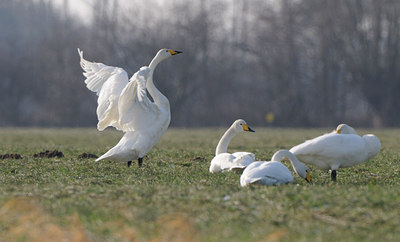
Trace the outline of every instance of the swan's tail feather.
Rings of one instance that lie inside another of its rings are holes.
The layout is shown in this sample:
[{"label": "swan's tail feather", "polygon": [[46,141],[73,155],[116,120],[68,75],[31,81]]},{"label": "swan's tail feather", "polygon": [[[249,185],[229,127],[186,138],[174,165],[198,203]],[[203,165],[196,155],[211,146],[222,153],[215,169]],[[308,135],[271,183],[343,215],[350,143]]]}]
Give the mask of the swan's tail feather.
[{"label": "swan's tail feather", "polygon": [[263,179],[261,178],[249,178],[242,175],[240,179],[240,183],[242,187],[243,187],[247,186],[251,184],[259,181]]},{"label": "swan's tail feather", "polygon": [[104,154],[95,160],[97,162],[107,158],[109,156],[107,154],[108,152]]},{"label": "swan's tail feather", "polygon": [[230,166],[229,171],[231,171],[238,172],[243,171],[246,167],[247,166],[235,165],[231,167]]},{"label": "swan's tail feather", "polygon": [[99,161],[106,159],[110,159],[111,158],[112,160],[112,157],[114,154],[115,147],[113,147],[104,154],[95,160],[96,162]]}]

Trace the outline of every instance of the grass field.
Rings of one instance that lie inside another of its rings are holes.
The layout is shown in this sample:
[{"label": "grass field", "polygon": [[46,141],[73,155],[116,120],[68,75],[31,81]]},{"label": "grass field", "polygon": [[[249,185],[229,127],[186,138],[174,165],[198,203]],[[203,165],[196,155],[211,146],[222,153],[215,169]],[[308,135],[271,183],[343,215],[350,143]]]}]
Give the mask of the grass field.
[{"label": "grass field", "polygon": [[[294,184],[272,187],[254,186],[241,189],[239,182],[240,174],[232,173],[210,174],[208,168],[218,141],[224,129],[170,129],[144,159],[144,167],[139,169],[136,162],[128,169],[126,164],[104,161],[95,163],[93,159],[78,159],[78,155],[85,152],[100,155],[117,143],[122,134],[111,131],[99,132],[93,129],[0,129],[0,154],[19,153],[23,158],[18,160],[8,159],[0,160],[0,241],[62,241],[130,241],[294,241],[400,241],[400,129],[367,130],[380,138],[383,148],[378,156],[354,168],[339,170],[337,183],[331,183],[329,173],[310,166],[313,186],[296,175]],[[324,129],[270,129],[256,128],[256,133],[244,133],[235,138],[229,147],[231,151],[251,151],[261,160],[268,160],[276,150],[286,148],[330,130]],[[33,154],[41,151],[54,149],[64,152],[63,158],[33,158]],[[366,134],[366,130],[360,130],[360,134]]]}]

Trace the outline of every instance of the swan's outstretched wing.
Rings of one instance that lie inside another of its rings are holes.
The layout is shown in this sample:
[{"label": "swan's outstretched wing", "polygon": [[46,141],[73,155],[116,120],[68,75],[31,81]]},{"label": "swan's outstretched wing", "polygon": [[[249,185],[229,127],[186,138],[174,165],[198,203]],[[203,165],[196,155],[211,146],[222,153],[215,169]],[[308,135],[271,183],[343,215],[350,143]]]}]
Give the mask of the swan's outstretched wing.
[{"label": "swan's outstretched wing", "polygon": [[109,66],[105,65],[101,63],[92,62],[88,61],[83,58],[83,52],[78,47],[78,52],[80,56],[80,64],[84,72],[83,74],[86,78],[85,83],[88,89],[94,92],[98,95],[102,89],[103,85],[113,76],[117,75],[121,82],[120,84],[124,87],[128,82],[128,76],[126,72],[122,68]]},{"label": "swan's outstretched wing", "polygon": [[100,131],[109,126],[113,126],[120,130],[122,130],[118,122],[119,118],[118,111],[118,103],[119,97],[123,89],[128,83],[129,81],[127,73],[121,68],[109,66],[103,64],[88,61],[83,58],[83,52],[78,49],[78,52],[80,56],[80,64],[84,72],[83,74],[86,78],[85,82],[88,89],[94,92],[98,95],[98,99],[97,116],[99,121],[97,127]]},{"label": "swan's outstretched wing", "polygon": [[146,85],[147,79],[149,75],[150,69],[149,67],[142,67],[139,71],[135,73],[128,84],[124,89],[121,94],[118,102],[119,114],[119,123],[124,131],[132,131],[139,130],[144,131],[148,129],[154,129],[154,127],[158,127],[157,122],[159,122],[159,118],[160,112],[159,108],[148,98],[147,93]]}]

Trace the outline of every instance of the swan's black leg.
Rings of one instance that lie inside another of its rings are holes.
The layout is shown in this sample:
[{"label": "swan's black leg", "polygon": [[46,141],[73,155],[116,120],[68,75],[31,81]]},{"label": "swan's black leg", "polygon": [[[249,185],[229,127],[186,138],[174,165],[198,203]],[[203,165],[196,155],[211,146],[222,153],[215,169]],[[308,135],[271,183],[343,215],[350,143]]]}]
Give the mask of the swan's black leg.
[{"label": "swan's black leg", "polygon": [[336,170],[332,170],[331,173],[331,180],[335,182],[336,182],[336,178],[337,174]]},{"label": "swan's black leg", "polygon": [[132,161],[128,161],[127,164],[128,167],[130,167],[132,163]]},{"label": "swan's black leg", "polygon": [[138,163],[139,167],[142,167],[142,162],[143,158],[138,158]]}]

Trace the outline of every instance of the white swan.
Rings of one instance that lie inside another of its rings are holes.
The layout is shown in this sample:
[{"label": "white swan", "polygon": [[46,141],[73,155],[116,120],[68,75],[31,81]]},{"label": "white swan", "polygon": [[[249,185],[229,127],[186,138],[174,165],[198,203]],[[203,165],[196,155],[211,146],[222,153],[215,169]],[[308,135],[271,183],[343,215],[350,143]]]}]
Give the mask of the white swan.
[{"label": "white swan", "polygon": [[[83,52],[78,49],[81,60],[80,61],[81,66],[85,72],[83,73],[86,78],[85,82],[88,89],[94,92],[98,95],[98,103],[97,114],[99,122],[97,126],[100,131],[109,126],[112,126],[125,132],[118,144],[96,160],[97,161],[105,159],[124,162],[128,162],[129,167],[133,160],[137,159],[140,167],[142,164],[142,159],[147,152],[153,147],[168,127],[170,122],[170,107],[168,99],[156,88],[153,82],[153,74],[155,69],[159,63],[168,58],[182,52],[166,49],[161,49],[152,60],[149,66],[144,66],[128,80],[128,75],[122,68],[107,66],[101,63],[89,62],[83,58]],[[155,101],[153,102],[147,97],[147,91]]]},{"label": "white swan", "polygon": [[227,153],[227,149],[230,142],[233,137],[240,132],[244,131],[255,132],[247,124],[244,120],[238,118],[224,134],[220,140],[216,148],[216,155],[211,161],[209,169],[210,172],[213,173],[224,171],[230,171],[236,169],[242,169],[249,165],[255,159],[254,154],[247,152],[236,152],[232,154]]},{"label": "white swan", "polygon": [[321,169],[331,169],[331,180],[336,182],[336,169],[351,167],[361,163],[375,156],[379,153],[381,146],[379,139],[374,135],[368,134],[361,137],[356,133],[354,129],[347,125],[341,123],[335,132],[329,133],[315,138],[293,147],[289,150],[298,157],[298,159],[306,163],[314,165]]},{"label": "white swan", "polygon": [[269,162],[261,161],[256,161],[252,163],[244,169],[243,173],[240,178],[240,183],[242,187],[247,186],[252,183],[257,183],[268,186],[273,185],[277,185],[289,183],[293,183],[293,177],[291,173],[288,168],[281,163],[284,158],[289,159],[296,173],[303,178],[308,182],[311,183],[311,179],[308,167],[302,163],[290,152],[286,150],[278,150],[273,156]]}]

